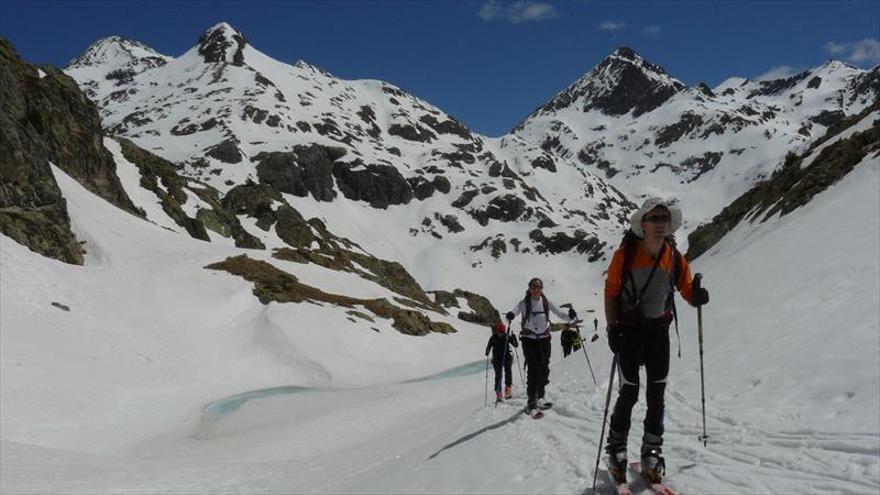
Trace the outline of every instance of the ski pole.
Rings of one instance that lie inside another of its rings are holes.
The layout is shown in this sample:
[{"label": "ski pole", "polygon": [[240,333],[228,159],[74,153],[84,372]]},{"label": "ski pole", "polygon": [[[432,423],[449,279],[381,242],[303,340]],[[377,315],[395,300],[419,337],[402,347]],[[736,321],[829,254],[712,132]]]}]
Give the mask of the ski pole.
[{"label": "ski pole", "polygon": [[583,338],[580,332],[580,325],[574,325],[577,332],[578,336],[581,341],[581,346],[583,350],[592,378],[594,382],[594,386],[597,386],[596,378],[587,353],[586,347],[586,343]]},{"label": "ski pole", "polygon": [[[523,377],[522,367],[520,365],[520,361],[518,355],[518,349],[514,348],[514,356],[516,360],[516,364],[521,381],[521,384],[524,390],[526,389],[525,381]],[[508,328],[509,332],[513,320],[507,320]]]},{"label": "ski pole", "polygon": [[520,378],[521,378],[521,384],[524,390],[526,388],[525,381],[523,376],[522,369],[520,365],[520,361],[518,355],[518,351],[515,347],[514,352],[514,356],[516,360],[516,364]]},{"label": "ski pole", "polygon": [[605,430],[613,385],[615,372],[617,364],[618,355],[615,352],[612,362],[608,390],[606,396],[602,425],[599,442],[599,446],[595,465],[593,483],[591,493],[595,493],[595,489],[599,464],[601,456]]},{"label": "ski pole", "polygon": [[[702,305],[697,305],[698,329],[699,348],[700,362],[701,390],[703,433],[700,438],[706,447],[708,436],[706,430],[706,412],[705,389],[704,370],[703,347]],[[701,286],[702,274],[698,273],[694,274],[693,284],[694,290],[700,290]]]},{"label": "ski pole", "polygon": [[485,408],[488,404],[488,379],[489,361],[489,357],[487,354],[486,359],[485,389],[484,392],[484,406]]}]

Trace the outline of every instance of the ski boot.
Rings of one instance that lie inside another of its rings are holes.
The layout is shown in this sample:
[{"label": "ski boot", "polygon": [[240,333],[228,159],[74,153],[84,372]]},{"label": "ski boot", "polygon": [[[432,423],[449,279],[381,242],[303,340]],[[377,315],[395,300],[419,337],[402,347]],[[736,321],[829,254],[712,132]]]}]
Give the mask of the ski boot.
[{"label": "ski boot", "polygon": [[622,484],[627,482],[626,476],[627,466],[627,434],[616,432],[613,430],[609,430],[609,434],[606,443],[606,464],[610,474],[617,484]]},{"label": "ski boot", "polygon": [[665,461],[662,455],[662,437],[651,433],[645,433],[643,437],[643,441],[641,449],[641,466],[643,476],[651,483],[661,483],[665,472]]},{"label": "ski boot", "polygon": [[504,398],[507,399],[511,399],[512,397],[512,386],[508,386],[510,385],[506,386],[504,393]]},{"label": "ski boot", "polygon": [[496,403],[501,402],[503,402],[504,397],[503,396],[501,391],[496,391]]}]

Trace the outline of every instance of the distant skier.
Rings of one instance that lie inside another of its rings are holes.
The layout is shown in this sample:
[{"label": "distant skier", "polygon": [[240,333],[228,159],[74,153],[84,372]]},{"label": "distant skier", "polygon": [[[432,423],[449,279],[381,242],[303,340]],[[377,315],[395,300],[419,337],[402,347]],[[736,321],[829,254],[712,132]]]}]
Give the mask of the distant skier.
[{"label": "distant skier", "polygon": [[[499,321],[494,326],[493,333],[490,337],[486,346],[485,355],[488,356],[491,349],[492,354],[492,363],[495,374],[495,383],[496,401],[501,401],[503,398],[508,399],[512,398],[512,385],[513,381],[512,368],[513,357],[508,346],[518,347],[519,344],[515,335],[511,333],[508,335],[507,328],[503,322]],[[503,395],[502,392],[502,371],[505,385]]]},{"label": "distant skier", "polygon": [[632,409],[638,400],[640,364],[645,364],[647,381],[646,392],[647,407],[641,450],[642,469],[648,478],[659,482],[665,470],[662,448],[665,385],[669,368],[669,326],[673,319],[673,296],[676,286],[686,301],[695,306],[705,304],[710,300],[706,289],[695,290],[689,265],[682,255],[675,249],[672,235],[681,223],[682,214],[675,201],[651,197],[631,216],[631,225],[620,246],[614,253],[605,282],[605,309],[609,347],[618,357],[619,393],[612,413],[606,447],[610,468],[625,478],[627,445]]},{"label": "distant skier", "polygon": [[514,309],[506,314],[507,320],[511,321],[518,315],[523,315],[522,322],[521,340],[523,344],[523,353],[527,368],[527,408],[530,413],[539,407],[539,401],[543,402],[546,386],[549,382],[549,365],[551,354],[551,340],[549,315],[551,311],[561,318],[567,318],[571,321],[577,318],[576,312],[572,309],[565,313],[549,300],[543,293],[543,281],[539,278],[532,278],[529,282],[525,297],[518,302]]}]

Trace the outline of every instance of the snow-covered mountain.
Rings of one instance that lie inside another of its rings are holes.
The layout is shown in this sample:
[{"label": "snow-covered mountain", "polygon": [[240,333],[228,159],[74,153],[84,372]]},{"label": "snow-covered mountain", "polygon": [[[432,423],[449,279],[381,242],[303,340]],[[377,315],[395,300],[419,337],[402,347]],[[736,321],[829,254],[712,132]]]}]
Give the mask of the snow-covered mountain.
[{"label": "snow-covered mountain", "polygon": [[[335,212],[344,211],[355,229],[380,221],[394,225],[387,238],[426,247],[453,243],[466,253],[475,251],[473,263],[514,252],[585,253],[591,261],[603,257],[609,248],[602,240],[619,231],[631,206],[624,196],[591,172],[562,164],[564,159],[533,146],[512,145],[473,133],[465,125],[434,106],[390,84],[374,80],[343,80],[301,60],[292,66],[272,59],[254,48],[242,33],[223,22],[205,32],[194,47],[173,60],[137,45],[150,63],[138,62],[139,73],[131,72],[133,50],[125,40],[110,38],[99,41],[67,68],[67,73],[89,89],[109,134],[123,137],[179,165],[182,174],[202,180],[224,192],[249,181],[271,185],[305,213],[331,220]],[[353,239],[363,236],[358,231],[346,233]],[[127,78],[113,76],[123,71]]]},{"label": "snow-covered mountain", "polygon": [[789,78],[760,82],[732,77],[712,90],[704,84],[689,88],[628,48],[619,48],[573,85],[562,91],[513,129],[512,134],[525,142],[574,161],[577,167],[603,175],[609,182],[635,200],[650,195],[677,196],[685,206],[686,231],[702,220],[702,215],[714,215],[729,202],[779,167],[786,152],[803,150],[845,116],[859,113],[880,95],[880,67],[867,71],[834,60]]}]

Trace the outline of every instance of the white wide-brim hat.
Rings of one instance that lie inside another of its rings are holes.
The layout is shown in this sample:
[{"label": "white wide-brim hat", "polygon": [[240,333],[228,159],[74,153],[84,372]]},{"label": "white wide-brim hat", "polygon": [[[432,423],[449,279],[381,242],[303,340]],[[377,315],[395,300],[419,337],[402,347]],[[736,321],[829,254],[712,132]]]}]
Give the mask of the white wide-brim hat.
[{"label": "white wide-brim hat", "polygon": [[644,232],[641,226],[643,216],[655,208],[659,206],[666,208],[670,214],[669,234],[673,233],[680,227],[682,220],[682,213],[675,198],[665,199],[657,197],[652,197],[645,200],[639,210],[633,213],[630,219],[631,225],[629,229],[639,237],[644,237]]}]

